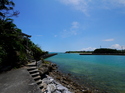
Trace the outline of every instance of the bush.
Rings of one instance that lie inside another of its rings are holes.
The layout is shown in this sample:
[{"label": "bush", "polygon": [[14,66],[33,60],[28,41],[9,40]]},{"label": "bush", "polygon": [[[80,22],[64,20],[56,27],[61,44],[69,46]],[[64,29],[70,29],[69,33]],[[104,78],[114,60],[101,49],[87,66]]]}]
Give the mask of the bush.
[{"label": "bush", "polygon": [[102,48],[100,49],[95,49],[93,53],[117,53],[119,52],[115,49],[112,49]]},{"label": "bush", "polygon": [[0,46],[0,66],[5,59],[6,59],[7,55],[7,54],[3,48],[3,47]]}]

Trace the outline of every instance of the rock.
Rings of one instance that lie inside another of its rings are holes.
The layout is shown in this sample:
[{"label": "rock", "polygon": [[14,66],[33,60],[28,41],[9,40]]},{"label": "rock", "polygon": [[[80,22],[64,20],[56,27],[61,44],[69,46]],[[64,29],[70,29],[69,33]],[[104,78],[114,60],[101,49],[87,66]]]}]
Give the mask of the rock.
[{"label": "rock", "polygon": [[58,86],[57,84],[57,89],[60,90],[66,89],[66,88],[59,84]]},{"label": "rock", "polygon": [[68,76],[71,76],[70,72],[69,74],[68,72]]},{"label": "rock", "polygon": [[55,93],[63,93],[59,91],[58,91],[57,89]]},{"label": "rock", "polygon": [[53,84],[49,84],[47,87],[48,93],[54,93],[52,92],[56,91],[56,86]]},{"label": "rock", "polygon": [[47,88],[47,84],[45,83],[40,84],[44,87],[42,88]]},{"label": "rock", "polygon": [[41,81],[43,81],[43,83],[49,84],[51,82],[47,79],[49,78],[45,78]]},{"label": "rock", "polygon": [[[68,76],[65,75],[61,73],[57,70],[55,69],[57,69],[57,65],[55,64],[50,63],[52,64],[46,64],[42,63],[41,67],[39,69],[42,79],[43,86],[42,93],[72,93],[72,92],[69,91],[73,91],[73,93],[90,93],[92,92],[86,90],[86,88],[82,88],[81,85],[77,84],[75,81],[75,79],[71,79],[70,76],[72,76],[69,72]],[[58,81],[55,81],[56,80]],[[58,83],[59,82],[61,83]],[[85,91],[82,91],[83,90]]]},{"label": "rock", "polygon": [[56,82],[53,78],[47,75],[46,74],[46,78],[45,78],[41,81],[43,82],[42,85],[43,87],[42,92],[45,93],[70,93],[72,92],[68,91],[68,89],[60,84],[61,83]]},{"label": "rock", "polygon": [[55,78],[59,80],[62,78],[59,76],[57,77]]}]

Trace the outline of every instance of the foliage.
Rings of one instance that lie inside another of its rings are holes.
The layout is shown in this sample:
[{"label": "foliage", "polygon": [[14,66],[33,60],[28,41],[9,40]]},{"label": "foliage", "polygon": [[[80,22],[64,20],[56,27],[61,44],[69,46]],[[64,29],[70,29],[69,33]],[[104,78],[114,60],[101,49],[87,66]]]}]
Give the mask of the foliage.
[{"label": "foliage", "polygon": [[29,35],[27,35],[23,33],[22,33],[21,29],[17,28],[16,24],[13,23],[13,19],[12,19],[9,17],[16,16],[17,16],[19,12],[10,11],[14,9],[15,4],[10,0],[0,0],[0,65],[5,65],[18,66],[22,64],[25,64],[30,57],[28,56],[32,56],[34,59],[39,60],[40,58],[45,52],[40,49],[41,48],[37,46],[39,45],[35,45],[31,40],[26,37]]},{"label": "foliage", "polygon": [[32,47],[30,47],[33,53],[33,55],[34,59],[39,60],[40,60],[41,56],[45,54],[45,52],[40,49],[40,46],[39,48],[37,44],[36,46],[33,42],[31,46]]},{"label": "foliage", "polygon": [[[2,22],[3,24],[0,25],[0,32],[1,30],[0,35],[0,60],[1,64],[3,62],[4,65],[15,65],[19,64],[17,62],[21,63],[22,61],[26,61],[28,59],[27,55],[32,55],[34,59],[39,60],[40,58],[44,53],[44,51],[43,51],[29,39],[27,38],[23,35],[22,34],[21,30],[17,28],[15,24],[13,24],[13,21],[9,19],[9,20]],[[26,51],[30,51],[30,53],[28,52]]]},{"label": "foliage", "polygon": [[[25,52],[25,47],[21,44],[22,40],[18,37],[20,34],[20,29],[17,28],[15,24],[13,24],[13,20],[11,19],[7,19],[5,20],[0,20],[1,25],[0,26],[0,32],[1,30],[0,35],[0,44],[1,48],[3,51],[1,52],[1,56],[5,56],[5,58],[2,58],[1,61],[2,61],[4,65],[15,65],[15,62],[20,61],[22,60],[20,58],[18,54],[17,56],[17,51],[22,52]],[[21,52],[20,54],[21,57],[21,53],[23,55]]]},{"label": "foliage", "polygon": [[52,64],[48,61],[44,61],[44,64]]},{"label": "foliage", "polygon": [[6,51],[4,50],[2,46],[0,46],[0,64],[2,64],[2,62],[6,59],[7,55]]},{"label": "foliage", "polygon": [[0,0],[0,19],[4,20],[5,19],[9,17],[16,16],[20,13],[18,11],[14,11],[14,9],[15,3],[11,0]]},{"label": "foliage", "polygon": [[115,49],[102,48],[100,49],[95,49],[93,53],[121,53],[121,52]]},{"label": "foliage", "polygon": [[67,51],[64,53],[92,53],[94,51]]}]

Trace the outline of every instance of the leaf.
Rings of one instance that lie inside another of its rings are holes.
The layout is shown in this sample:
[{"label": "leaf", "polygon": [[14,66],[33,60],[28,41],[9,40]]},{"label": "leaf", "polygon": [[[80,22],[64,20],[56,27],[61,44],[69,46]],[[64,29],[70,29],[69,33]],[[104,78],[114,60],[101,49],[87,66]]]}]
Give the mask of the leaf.
[{"label": "leaf", "polygon": [[13,7],[9,7],[9,10],[13,10]]},{"label": "leaf", "polygon": [[13,6],[15,6],[15,3],[12,1],[8,2]]}]

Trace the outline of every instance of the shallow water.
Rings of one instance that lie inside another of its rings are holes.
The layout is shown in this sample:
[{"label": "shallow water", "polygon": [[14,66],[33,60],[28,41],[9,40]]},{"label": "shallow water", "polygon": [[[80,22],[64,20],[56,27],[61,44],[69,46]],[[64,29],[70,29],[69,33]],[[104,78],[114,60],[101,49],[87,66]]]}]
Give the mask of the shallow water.
[{"label": "shallow water", "polygon": [[45,59],[51,61],[55,63],[59,66],[59,70],[64,73],[70,73],[78,78],[78,80],[77,80],[79,83],[93,86],[97,89],[101,90],[102,91],[107,91],[104,93],[125,93],[125,56],[107,55],[85,55],[73,54],[69,54],[59,53],[58,55]]}]

